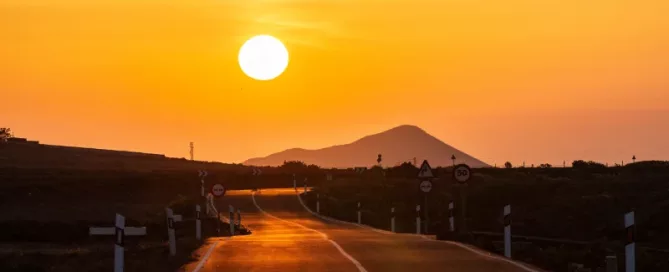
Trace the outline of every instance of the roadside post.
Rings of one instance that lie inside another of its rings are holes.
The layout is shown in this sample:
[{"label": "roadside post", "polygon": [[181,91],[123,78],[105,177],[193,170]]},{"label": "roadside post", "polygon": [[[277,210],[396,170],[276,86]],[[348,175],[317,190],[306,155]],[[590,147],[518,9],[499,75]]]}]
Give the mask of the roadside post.
[{"label": "roadside post", "polygon": [[234,207],[231,205],[229,205],[229,220],[230,230],[231,236],[234,236],[235,231],[234,216]]},{"label": "roadside post", "polygon": [[361,204],[359,201],[357,204],[357,220],[358,224],[362,224],[361,217]]},{"label": "roadside post", "polygon": [[175,256],[176,252],[176,241],[174,225],[174,219],[173,210],[169,208],[166,208],[167,225],[167,229],[169,242],[169,248],[170,254],[171,256]]},{"label": "roadside post", "polygon": [[209,208],[206,204],[205,192],[204,179],[208,174],[208,172],[204,170],[200,170],[198,171],[198,175],[200,178],[200,194],[201,198],[205,203],[207,215],[209,212]]},{"label": "roadside post", "polygon": [[240,230],[241,230],[241,213],[240,209],[237,209],[237,229]]},{"label": "roadside post", "polygon": [[467,224],[466,220],[467,216],[466,210],[467,194],[467,185],[472,175],[471,169],[468,165],[464,164],[457,164],[453,169],[453,176],[455,181],[457,181],[460,186],[461,209],[462,209],[461,222],[461,226],[460,233],[467,233]]},{"label": "roadside post", "polygon": [[391,228],[391,232],[395,232],[395,209],[393,206],[391,209],[391,222],[390,220]]},{"label": "roadside post", "polygon": [[146,235],[146,227],[125,227],[125,217],[117,213],[115,219],[115,227],[89,227],[89,235],[112,235],[115,237],[114,246],[114,272],[124,272],[124,244],[125,236],[142,236]]},{"label": "roadside post", "polygon": [[196,226],[195,224],[196,230],[196,238],[197,240],[201,240],[202,239],[201,232],[201,209],[200,205],[196,205],[195,210],[195,220]]},{"label": "roadside post", "polygon": [[624,215],[624,225],[626,229],[626,233],[625,254],[625,272],[634,272],[636,267],[635,264],[635,238],[636,234],[634,213],[633,211]]},{"label": "roadside post", "polygon": [[297,193],[296,181],[296,177],[294,173],[293,176],[293,183],[294,189]]},{"label": "roadside post", "polygon": [[307,179],[305,176],[304,183],[304,193],[307,193]]},{"label": "roadside post", "polygon": [[448,206],[449,214],[449,229],[452,233],[453,232],[455,231],[454,224],[454,215],[453,211],[454,207],[453,201],[450,201]]},{"label": "roadside post", "polygon": [[317,213],[320,214],[320,194],[317,194],[317,201],[316,205]]},{"label": "roadside post", "polygon": [[428,194],[432,188],[432,183],[430,179],[434,178],[433,172],[427,160],[424,160],[420,168],[418,175],[418,179],[421,180],[419,187],[424,194],[424,204],[425,230],[425,234],[427,234],[429,230],[429,225],[428,202]]},{"label": "roadside post", "polygon": [[416,234],[420,234],[421,232],[421,228],[420,211],[420,205],[417,205],[416,208],[416,213],[417,211],[416,218]]},{"label": "roadside post", "polygon": [[[212,197],[211,200],[211,204],[214,209],[217,213],[217,231],[220,236],[220,211],[219,207],[215,207],[215,204],[216,205],[214,200],[215,198],[219,198],[224,196],[226,192],[226,188],[221,184],[216,183],[218,184],[214,184],[211,188],[211,192],[210,193]],[[232,221],[232,216],[231,219]]]},{"label": "roadside post", "polygon": [[511,207],[510,205],[506,205],[503,212],[504,216],[504,253],[505,257],[510,258],[511,258]]}]

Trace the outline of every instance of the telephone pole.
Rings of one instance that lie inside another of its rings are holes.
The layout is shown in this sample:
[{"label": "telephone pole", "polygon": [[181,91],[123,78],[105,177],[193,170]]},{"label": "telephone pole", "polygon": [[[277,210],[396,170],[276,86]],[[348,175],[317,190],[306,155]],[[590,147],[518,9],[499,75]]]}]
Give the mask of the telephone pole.
[{"label": "telephone pole", "polygon": [[190,158],[192,162],[194,159],[194,143],[192,142],[190,142]]}]

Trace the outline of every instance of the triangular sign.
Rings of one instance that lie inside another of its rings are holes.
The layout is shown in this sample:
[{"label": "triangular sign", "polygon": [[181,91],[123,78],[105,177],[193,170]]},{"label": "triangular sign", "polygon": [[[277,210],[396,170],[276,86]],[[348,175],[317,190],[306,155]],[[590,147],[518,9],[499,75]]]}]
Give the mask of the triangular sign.
[{"label": "triangular sign", "polygon": [[418,178],[432,178],[434,177],[432,171],[432,170],[427,161],[428,160],[424,160],[420,168],[420,170],[418,174]]}]

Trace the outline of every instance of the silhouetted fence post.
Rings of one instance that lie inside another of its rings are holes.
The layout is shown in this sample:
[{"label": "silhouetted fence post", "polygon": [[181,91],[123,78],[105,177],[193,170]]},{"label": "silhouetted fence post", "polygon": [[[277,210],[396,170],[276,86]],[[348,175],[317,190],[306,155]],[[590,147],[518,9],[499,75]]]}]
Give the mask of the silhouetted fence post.
[{"label": "silhouetted fence post", "polygon": [[510,258],[511,258],[511,206],[507,204],[504,208],[503,212],[504,216],[504,253],[505,257]]}]

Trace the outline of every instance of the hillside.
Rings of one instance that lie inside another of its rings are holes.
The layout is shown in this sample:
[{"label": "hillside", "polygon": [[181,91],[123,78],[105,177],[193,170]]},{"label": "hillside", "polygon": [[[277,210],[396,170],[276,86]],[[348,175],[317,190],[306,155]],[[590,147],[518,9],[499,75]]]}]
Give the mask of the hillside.
[{"label": "hillside", "polygon": [[89,148],[40,144],[36,141],[31,141],[21,138],[12,138],[9,142],[0,144],[0,168],[39,168],[70,169],[146,171],[167,170],[179,170],[196,171],[201,169],[218,170],[246,171],[242,165],[225,164],[216,162],[192,161],[181,158],[172,158],[157,154]]},{"label": "hillside", "polygon": [[473,167],[485,167],[489,165],[441,141],[418,127],[409,125],[404,125],[376,134],[367,136],[348,144],[334,146],[316,150],[309,150],[297,148],[290,149],[261,158],[253,158],[244,162],[245,165],[270,166],[282,165],[284,161],[302,161],[308,164],[314,164],[322,167],[339,168],[370,166],[374,165],[378,154],[382,154],[383,159],[382,164],[387,167],[403,162],[412,161],[415,157],[419,164],[422,160],[428,160],[433,167],[440,166],[452,166],[451,154],[456,156],[456,163],[465,163]]}]

